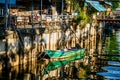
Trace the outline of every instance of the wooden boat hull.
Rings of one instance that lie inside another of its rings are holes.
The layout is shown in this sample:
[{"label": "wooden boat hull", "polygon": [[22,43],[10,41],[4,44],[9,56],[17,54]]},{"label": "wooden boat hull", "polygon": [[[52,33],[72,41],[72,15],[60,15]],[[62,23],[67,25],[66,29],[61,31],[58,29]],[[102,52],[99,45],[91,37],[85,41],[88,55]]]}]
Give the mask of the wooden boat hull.
[{"label": "wooden boat hull", "polygon": [[60,60],[58,61],[67,60],[81,59],[85,56],[85,49],[73,49],[75,50],[63,51],[59,51],[51,50],[47,50],[45,51],[46,53],[50,58],[50,60],[55,61],[56,61]]}]

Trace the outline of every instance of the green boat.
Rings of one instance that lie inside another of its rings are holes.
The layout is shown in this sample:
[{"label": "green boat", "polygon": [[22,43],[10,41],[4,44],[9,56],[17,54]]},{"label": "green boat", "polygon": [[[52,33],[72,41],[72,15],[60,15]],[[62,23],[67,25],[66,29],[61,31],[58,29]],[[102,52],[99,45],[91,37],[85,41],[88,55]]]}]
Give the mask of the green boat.
[{"label": "green boat", "polygon": [[51,58],[49,59],[53,61],[57,61],[60,60],[58,61],[67,60],[71,60],[80,59],[84,58],[85,54],[85,49],[81,48],[82,49],[75,49],[63,50],[65,51],[61,50],[46,50],[45,53]]},{"label": "green boat", "polygon": [[69,57],[72,59],[68,59],[60,61],[61,60],[55,61],[50,61],[47,65],[44,70],[44,74],[47,74],[51,71],[66,65],[71,62],[77,60],[78,60],[84,57],[86,55],[80,55],[82,56],[73,57]]}]

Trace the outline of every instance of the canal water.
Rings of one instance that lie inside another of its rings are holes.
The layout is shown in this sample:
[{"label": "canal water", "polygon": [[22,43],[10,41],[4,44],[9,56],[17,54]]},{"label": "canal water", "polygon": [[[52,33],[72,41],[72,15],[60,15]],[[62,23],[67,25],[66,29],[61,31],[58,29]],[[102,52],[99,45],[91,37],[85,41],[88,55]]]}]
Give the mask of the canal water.
[{"label": "canal water", "polygon": [[46,60],[32,61],[28,62],[28,63],[13,67],[12,69],[5,69],[0,71],[0,80],[112,80],[119,80],[120,78],[120,31],[116,31],[112,36],[106,38],[106,42],[102,49],[103,53],[97,53],[97,50],[94,54],[96,55],[90,56],[85,56],[85,58],[79,60],[77,59],[73,61],[57,61],[53,62]]}]

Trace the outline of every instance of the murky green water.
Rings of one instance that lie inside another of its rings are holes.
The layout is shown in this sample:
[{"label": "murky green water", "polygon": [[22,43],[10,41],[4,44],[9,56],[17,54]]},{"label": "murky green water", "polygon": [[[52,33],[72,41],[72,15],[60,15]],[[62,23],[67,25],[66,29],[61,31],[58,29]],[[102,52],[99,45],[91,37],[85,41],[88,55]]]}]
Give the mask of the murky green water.
[{"label": "murky green water", "polygon": [[111,80],[119,80],[120,78],[120,31],[118,31],[114,34],[113,35],[113,36],[107,38],[107,41],[105,49],[105,54],[106,55],[102,56],[101,60],[103,60],[103,64],[106,60],[106,64],[105,64],[100,67],[102,69],[98,72],[97,73],[98,76],[104,78],[102,79]]},{"label": "murky green water", "polygon": [[85,56],[85,58],[80,60],[70,61],[61,61],[51,62],[47,60],[42,61],[38,61],[28,62],[28,63],[23,65],[17,66],[9,70],[2,70],[0,73],[0,80],[94,80],[102,80],[107,79],[105,80],[114,79],[120,79],[120,44],[120,32],[118,31],[117,33],[110,37],[107,37],[107,42],[104,49],[104,55],[89,56]]}]

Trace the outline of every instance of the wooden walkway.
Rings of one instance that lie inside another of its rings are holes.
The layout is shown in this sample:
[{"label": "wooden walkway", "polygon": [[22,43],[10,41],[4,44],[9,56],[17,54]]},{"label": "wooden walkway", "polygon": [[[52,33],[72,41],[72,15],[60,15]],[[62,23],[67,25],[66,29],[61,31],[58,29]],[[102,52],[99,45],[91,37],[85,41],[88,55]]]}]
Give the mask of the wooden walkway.
[{"label": "wooden walkway", "polygon": [[111,23],[120,24],[120,19],[97,19],[97,21],[102,22]]}]

